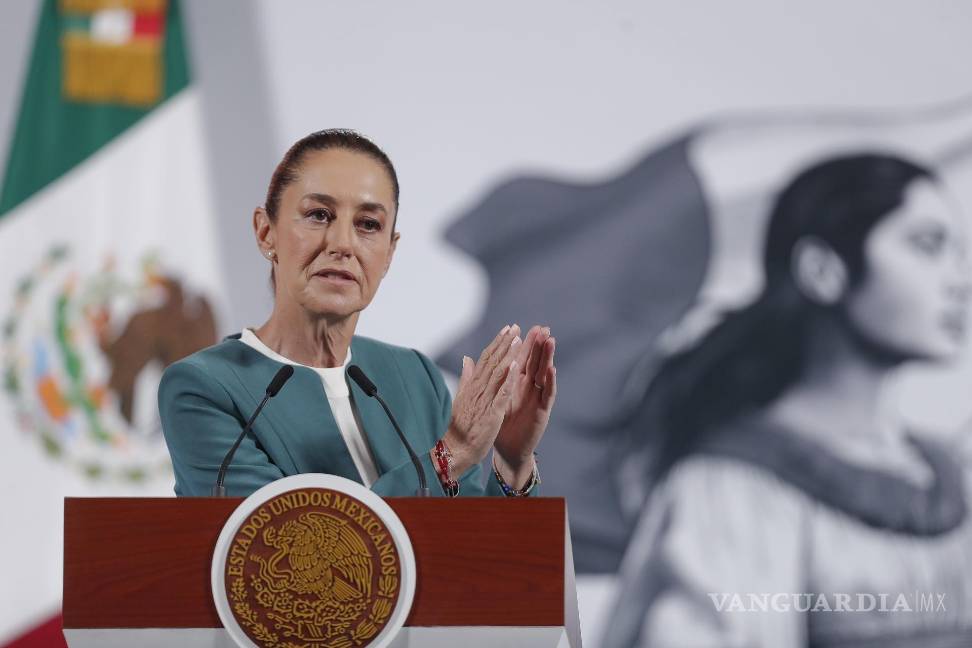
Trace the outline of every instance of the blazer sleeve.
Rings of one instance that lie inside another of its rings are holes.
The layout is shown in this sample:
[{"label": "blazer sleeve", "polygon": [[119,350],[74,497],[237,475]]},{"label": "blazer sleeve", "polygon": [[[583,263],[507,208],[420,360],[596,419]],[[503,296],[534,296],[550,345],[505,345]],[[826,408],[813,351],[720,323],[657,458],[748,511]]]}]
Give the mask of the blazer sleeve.
[{"label": "blazer sleeve", "polygon": [[[175,477],[175,493],[180,496],[208,496],[215,482],[220,464],[242,430],[245,422],[224,387],[203,367],[190,360],[183,360],[168,367],[162,377],[158,391],[159,409],[163,432],[172,460]],[[225,480],[227,494],[233,496],[246,496],[264,485],[284,476],[281,470],[272,462],[251,433],[241,442]]]},{"label": "blazer sleeve", "polygon": [[[424,354],[414,351],[432,385],[434,394],[434,402],[430,403],[437,426],[434,439],[440,438],[445,432],[451,419],[451,395],[438,368]],[[400,496],[414,494],[418,486],[418,481],[411,461],[407,461],[382,475],[372,486],[372,490],[381,496]],[[490,473],[490,478],[484,480],[484,471],[482,465],[476,464],[466,471],[460,478],[460,496],[504,496],[501,488]],[[445,496],[429,455],[430,446],[414,448],[423,467],[431,493],[436,496]]]}]

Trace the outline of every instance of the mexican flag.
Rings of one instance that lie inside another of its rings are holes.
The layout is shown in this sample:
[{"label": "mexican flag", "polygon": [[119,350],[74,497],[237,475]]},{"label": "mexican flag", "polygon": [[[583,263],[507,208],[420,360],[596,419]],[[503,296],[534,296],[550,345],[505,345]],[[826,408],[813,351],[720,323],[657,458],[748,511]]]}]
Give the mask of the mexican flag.
[{"label": "mexican flag", "polygon": [[[173,478],[157,414],[156,386],[164,366],[215,341],[222,281],[214,231],[198,95],[194,90],[177,0],[46,0],[41,12],[0,192],[0,253],[4,271],[0,277],[0,448],[0,488],[3,504],[0,605],[0,645],[62,645],[58,618],[62,587],[63,501],[64,496],[171,495]],[[53,643],[43,643],[44,628],[50,631]]]}]

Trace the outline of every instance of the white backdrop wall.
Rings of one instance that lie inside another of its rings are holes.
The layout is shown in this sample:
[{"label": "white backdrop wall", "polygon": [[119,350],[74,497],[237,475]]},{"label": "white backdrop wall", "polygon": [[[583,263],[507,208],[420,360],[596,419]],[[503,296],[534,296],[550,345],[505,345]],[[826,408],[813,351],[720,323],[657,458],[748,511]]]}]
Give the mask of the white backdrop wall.
[{"label": "white backdrop wall", "polygon": [[[971,89],[965,63],[972,50],[966,31],[972,8],[959,2],[780,2],[770,1],[659,3],[627,2],[591,3],[546,1],[526,3],[505,1],[474,5],[444,1],[411,3],[261,2],[257,8],[277,154],[298,137],[323,126],[352,126],[376,138],[398,164],[403,190],[401,221],[403,237],[394,268],[361,324],[362,333],[433,352],[478,314],[484,288],[478,269],[443,245],[440,233],[453,217],[491,185],[515,172],[539,171],[571,178],[598,178],[624,167],[653,143],[700,118],[729,111],[783,107],[864,107],[916,105],[954,97]],[[255,250],[230,250],[260,264]]]}]

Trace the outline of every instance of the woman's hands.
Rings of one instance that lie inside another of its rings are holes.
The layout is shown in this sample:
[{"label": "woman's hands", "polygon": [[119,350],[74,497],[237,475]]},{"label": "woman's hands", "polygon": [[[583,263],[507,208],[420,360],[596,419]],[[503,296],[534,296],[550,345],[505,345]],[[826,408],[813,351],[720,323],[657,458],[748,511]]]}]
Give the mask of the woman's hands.
[{"label": "woman's hands", "polygon": [[495,447],[494,460],[504,480],[517,489],[528,481],[534,466],[533,453],[545,430],[556,395],[556,371],[553,364],[555,341],[547,327],[534,326],[529,332],[525,342],[520,342],[518,325],[505,327],[484,350],[477,363],[465,356],[457,392],[453,401],[452,418],[444,439],[453,455],[455,475],[460,475],[487,455],[491,447]]},{"label": "woman's hands", "polygon": [[464,355],[462,370],[456,395],[453,401],[451,421],[444,439],[453,456],[456,479],[473,465],[483,460],[492,446],[511,402],[517,369],[516,363],[519,349],[522,345],[519,335],[519,326],[505,327],[483,351],[477,363]]},{"label": "woman's hands", "polygon": [[522,488],[529,479],[534,467],[533,453],[545,431],[556,396],[556,369],[554,365],[555,341],[548,327],[533,326],[519,349],[512,391],[507,411],[494,444],[494,459],[497,468],[506,482],[515,488]]}]

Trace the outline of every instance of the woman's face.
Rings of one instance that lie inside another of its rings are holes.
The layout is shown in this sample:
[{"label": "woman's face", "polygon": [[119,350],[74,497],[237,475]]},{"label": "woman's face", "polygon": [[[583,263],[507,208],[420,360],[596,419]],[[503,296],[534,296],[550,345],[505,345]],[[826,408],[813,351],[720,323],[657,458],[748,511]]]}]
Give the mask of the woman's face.
[{"label": "woman's face", "polygon": [[942,360],[953,357],[960,348],[965,337],[970,278],[965,261],[966,234],[958,210],[938,184],[922,178],[912,183],[906,191],[903,204],[880,221],[866,238],[864,251],[865,271],[861,282],[852,288],[846,299],[846,312],[851,323],[865,339],[899,357],[910,359]]},{"label": "woman's face", "polygon": [[392,233],[395,215],[394,189],[389,174],[381,164],[368,155],[344,149],[335,148],[307,153],[299,167],[299,177],[282,191],[275,223],[265,222],[262,237],[259,212],[256,220],[257,234],[262,248],[275,251],[276,300],[284,307],[295,305],[314,315],[329,318],[344,318],[361,311],[370,303],[390,265],[399,235]]}]

